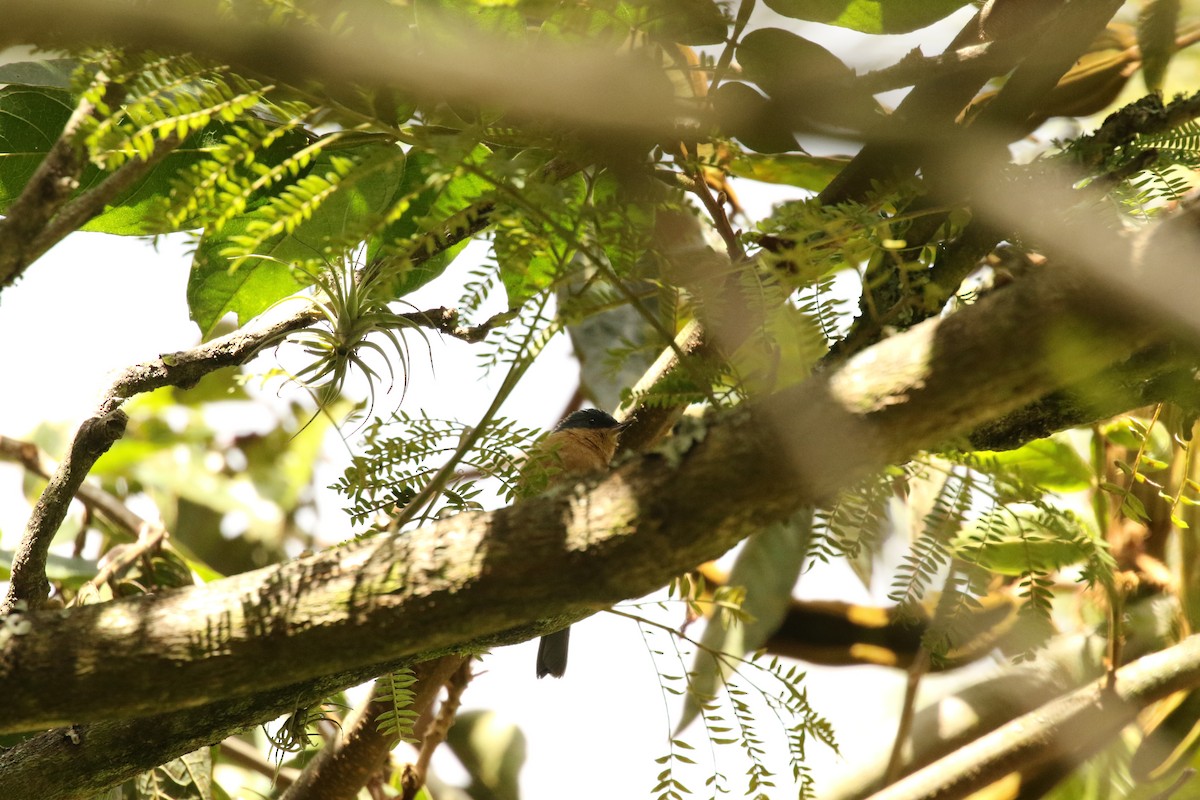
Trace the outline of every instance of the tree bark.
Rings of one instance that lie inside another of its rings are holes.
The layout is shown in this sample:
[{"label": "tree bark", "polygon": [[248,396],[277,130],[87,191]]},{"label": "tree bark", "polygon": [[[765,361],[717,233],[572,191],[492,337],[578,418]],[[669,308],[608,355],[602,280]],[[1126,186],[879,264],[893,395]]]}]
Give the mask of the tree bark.
[{"label": "tree bark", "polygon": [[12,617],[0,653],[0,678],[11,690],[0,718],[0,731],[16,731],[85,721],[122,719],[180,709],[391,662],[520,641],[542,632],[538,620],[579,618],[620,600],[648,593],[695,564],[717,557],[747,535],[926,447],[945,444],[1056,389],[1081,381],[1155,340],[1154,325],[1125,316],[1064,271],[1048,270],[943,320],[932,320],[867,350],[836,371],[680,432],[658,450],[620,463],[609,476],[491,512],[462,514],[398,536],[379,535],[301,559],[197,587],[59,611],[40,611]]}]

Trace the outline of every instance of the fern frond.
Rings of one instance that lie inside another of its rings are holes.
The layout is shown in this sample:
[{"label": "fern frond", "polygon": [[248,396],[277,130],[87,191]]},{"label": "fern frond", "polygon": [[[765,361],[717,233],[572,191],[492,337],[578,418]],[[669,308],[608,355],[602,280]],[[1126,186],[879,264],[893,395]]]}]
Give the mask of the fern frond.
[{"label": "fern frond", "polygon": [[[503,419],[490,420],[480,430],[470,429],[460,422],[429,417],[424,412],[415,416],[398,411],[386,418],[380,418],[369,424],[364,433],[364,444],[361,452],[332,487],[348,498],[351,519],[356,525],[396,506],[402,507],[426,487],[444,461],[457,450],[460,440],[469,431],[478,434],[476,444],[459,462],[484,478],[497,478],[508,496],[514,495],[521,459],[536,437],[536,432]],[[449,488],[438,507],[440,513],[450,513],[478,507],[476,481],[468,480]]]},{"label": "fern frond", "polygon": [[969,473],[950,473],[944,480],[923,522],[923,526],[909,553],[897,571],[888,598],[898,605],[900,611],[915,616],[915,608],[924,596],[927,588],[934,575],[948,564],[951,555],[948,541],[961,527],[971,506],[974,480]]},{"label": "fern frond", "polygon": [[816,509],[814,514],[813,539],[810,551],[813,557],[824,562],[843,557],[853,560],[857,559],[862,551],[874,552],[879,545],[888,503],[894,492],[895,472],[888,471],[862,481],[858,486],[838,494],[832,504]]},{"label": "fern frond", "polygon": [[416,681],[416,676],[412,669],[407,667],[385,675],[377,680],[375,701],[385,705],[389,708],[376,718],[377,731],[397,743],[401,742],[414,743],[418,741],[413,727],[420,715],[411,708],[415,695],[412,687]]}]

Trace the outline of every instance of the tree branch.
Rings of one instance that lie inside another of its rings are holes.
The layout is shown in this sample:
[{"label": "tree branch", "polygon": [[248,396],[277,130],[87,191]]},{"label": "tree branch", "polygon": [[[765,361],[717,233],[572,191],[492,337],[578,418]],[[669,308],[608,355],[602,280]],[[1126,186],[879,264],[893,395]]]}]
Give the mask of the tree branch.
[{"label": "tree branch", "polygon": [[145,157],[135,157],[125,162],[98,184],[63,205],[39,234],[30,241],[24,252],[25,264],[31,263],[68,235],[102,212],[107,205],[143,178],[181,143],[181,139],[173,133],[156,141],[150,153]]},{"label": "tree branch", "polygon": [[94,187],[71,199],[86,163],[80,148],[74,140],[83,122],[95,113],[94,107],[85,100],[75,109],[57,140],[0,223],[0,290],[9,285],[30,265],[66,236],[103,211],[105,206],[141,179],[180,144],[179,136],[172,134],[157,140],[149,156],[129,159]]},{"label": "tree branch", "polygon": [[[751,532],[920,449],[944,443],[1062,386],[1081,380],[1153,339],[1153,327],[1131,318],[1061,271],[1047,271],[943,320],[931,321],[885,341],[838,369],[670,439],[664,451],[629,460],[587,492],[564,490],[493,512],[462,514],[400,536],[376,536],[299,560],[196,587],[58,612],[26,615],[35,636],[10,636],[0,651],[0,677],[16,687],[0,725],[7,732],[83,720],[128,717],[195,705],[199,699],[250,693],[403,658],[423,659],[450,648],[474,649],[528,638],[542,630],[536,620],[585,616],[597,609],[653,590],[683,570],[716,557]],[[1089,344],[1087,352],[1057,358],[1065,330]],[[64,684],[62,664],[87,664],[90,668]]]},{"label": "tree branch", "polygon": [[[90,510],[98,513],[133,537],[139,536],[146,523],[144,519],[131,511],[119,499],[93,484],[82,482],[74,495]],[[20,463],[27,471],[44,479],[50,479],[57,469],[36,444],[0,436],[0,459]]]},{"label": "tree branch", "polygon": [[36,257],[30,255],[31,243],[42,235],[50,221],[78,186],[78,180],[86,162],[74,139],[83,123],[95,113],[95,106],[85,101],[75,108],[63,130],[22,191],[0,220],[0,290],[12,284]]},{"label": "tree branch", "polygon": [[1106,689],[1106,677],[1041,707],[1001,727],[872,796],[871,800],[942,800],[965,797],[1008,775],[1054,759],[1081,760],[1135,719],[1142,708],[1177,691],[1200,685],[1200,635],[1194,635],[1168,650],[1146,656],[1117,672],[1115,687]]},{"label": "tree branch", "polygon": [[426,784],[430,763],[434,752],[445,740],[450,729],[453,725],[461,704],[462,696],[473,677],[470,658],[459,660],[458,668],[445,682],[448,694],[435,715],[430,716],[424,728],[417,761],[406,766],[402,779],[403,789],[402,800],[414,800],[418,793]]},{"label": "tree branch", "polygon": [[79,428],[66,457],[49,481],[32,512],[23,538],[14,556],[11,571],[11,581],[5,599],[0,605],[0,616],[20,607],[35,609],[45,600],[50,588],[45,572],[50,543],[66,515],[69,504],[82,484],[94,462],[124,433],[127,417],[120,409],[90,417]]},{"label": "tree branch", "polygon": [[[72,726],[73,736],[67,736],[62,729],[44,732],[9,749],[0,750],[0,797],[35,797],[41,800],[87,800],[120,783],[183,754],[220,741],[249,727],[318,703],[343,688],[366,681],[372,676],[362,671],[339,673],[306,682],[268,690],[252,696],[208,701],[198,696],[199,704],[183,712],[157,713],[135,719],[86,723]],[[403,666],[396,662],[377,669],[378,673]]]},{"label": "tree branch", "polygon": [[[350,721],[340,742],[326,746],[308,764],[299,778],[283,796],[283,800],[337,800],[341,798],[354,799],[371,776],[382,769],[395,742],[394,736],[381,734],[377,726],[379,715],[392,708],[377,699],[377,688],[363,712]],[[427,714],[444,684],[469,659],[463,656],[450,655],[415,665],[414,699],[409,709],[420,715]]]}]

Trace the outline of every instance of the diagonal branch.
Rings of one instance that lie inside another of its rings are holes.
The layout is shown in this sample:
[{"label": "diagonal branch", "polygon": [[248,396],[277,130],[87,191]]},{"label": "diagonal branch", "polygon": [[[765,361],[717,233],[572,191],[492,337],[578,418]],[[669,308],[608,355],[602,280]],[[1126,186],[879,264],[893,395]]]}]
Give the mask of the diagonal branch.
[{"label": "diagonal branch", "polygon": [[[379,535],[280,565],[196,587],[66,610],[12,615],[0,633],[0,682],[13,687],[0,718],[0,731],[15,731],[91,720],[111,733],[138,727],[150,715],[166,728],[154,754],[155,764],[229,734],[234,716],[245,726],[279,713],[280,696],[312,699],[407,662],[528,639],[557,623],[653,590],[680,572],[719,555],[746,535],[921,449],[948,442],[1056,390],[1083,381],[1165,335],[1098,284],[1058,266],[1044,269],[945,319],[932,320],[874,346],[838,367],[759,402],[681,431],[656,452],[630,458],[590,487],[570,487],[490,513],[465,513],[398,536]],[[63,768],[30,743],[0,755],[0,796],[28,785],[10,781],[4,765],[21,763],[20,779],[38,775],[46,797],[79,796],[77,787],[96,778]],[[1143,266],[1162,272],[1173,251],[1143,247]],[[1111,258],[1127,265],[1132,255],[1109,245]],[[218,701],[225,710],[215,716],[203,710]],[[1153,271],[1138,278],[1154,291]],[[64,680],[64,664],[81,666]],[[1101,380],[1088,388],[1103,393]]]},{"label": "diagonal branch", "polygon": [[[924,447],[942,444],[1055,389],[1081,380],[1144,346],[1156,332],[1060,269],[1039,274],[945,320],[931,321],[886,341],[832,371],[668,440],[665,451],[632,458],[587,492],[564,491],[489,513],[463,513],[401,536],[377,536],[285,564],[182,590],[53,613],[31,613],[26,620],[38,636],[10,636],[0,654],[0,679],[23,689],[8,700],[1,728],[12,731],[81,720],[131,716],[190,706],[199,698],[252,693],[374,663],[522,640],[541,630],[537,620],[577,616],[653,590],[683,570],[718,556],[746,535]],[[1088,342],[1087,351],[1058,356],[1066,335]],[[61,679],[63,663],[92,665],[69,682]]]},{"label": "diagonal branch", "polygon": [[1016,719],[872,796],[870,800],[929,800],[967,797],[1009,774],[1055,759],[1084,760],[1135,719],[1142,708],[1175,692],[1200,685],[1200,636],[1192,636],[1170,649],[1144,657],[1116,672],[1116,684],[1109,690],[1106,677]]},{"label": "diagonal branch", "polygon": [[74,141],[81,127],[96,111],[90,102],[84,101],[73,112],[60,135],[0,223],[0,290],[14,282],[25,269],[65,237],[102,212],[106,206],[142,179],[181,143],[174,133],[156,141],[149,155],[128,160],[95,186],[71,199],[86,163],[81,146]]},{"label": "diagonal branch", "polygon": [[[133,537],[138,537],[147,523],[143,518],[134,513],[118,498],[95,485],[84,482],[78,488],[75,495],[88,509],[98,513]],[[49,460],[36,444],[0,436],[0,459],[19,463],[27,471],[44,479],[50,479],[58,467]]]},{"label": "diagonal branch", "polygon": [[59,137],[51,147],[18,197],[7,210],[5,217],[0,220],[0,289],[11,285],[35,258],[30,256],[31,243],[42,235],[50,221],[78,186],[78,181],[86,162],[80,149],[74,140],[85,121],[95,113],[95,107],[85,100],[75,108]]},{"label": "diagonal branch", "polygon": [[[346,722],[348,727],[339,741],[324,748],[307,764],[302,774],[283,795],[283,800],[334,800],[341,797],[352,800],[371,777],[382,769],[395,742],[393,735],[378,731],[378,717],[392,706],[379,700],[377,687],[362,712]],[[428,715],[442,687],[469,659],[462,656],[451,655],[418,664],[414,669],[416,680],[413,700],[409,710],[421,715]]]},{"label": "diagonal branch", "polygon": [[123,434],[127,420],[126,415],[119,409],[87,419],[77,432],[66,457],[55,472],[32,511],[24,536],[13,558],[10,583],[5,599],[0,605],[0,616],[19,608],[36,609],[45,600],[50,588],[46,575],[46,563],[51,541],[65,517],[68,505],[82,484],[93,464]]}]

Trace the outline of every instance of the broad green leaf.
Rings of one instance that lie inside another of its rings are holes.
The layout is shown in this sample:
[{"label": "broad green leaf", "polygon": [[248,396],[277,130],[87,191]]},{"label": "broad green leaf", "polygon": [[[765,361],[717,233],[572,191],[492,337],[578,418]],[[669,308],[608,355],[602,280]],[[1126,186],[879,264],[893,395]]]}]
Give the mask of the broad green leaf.
[{"label": "broad green leaf", "polygon": [[[0,90],[0,212],[5,211],[19,195],[62,131],[76,103],[74,95],[56,88],[14,85]],[[191,136],[131,188],[116,197],[105,210],[82,226],[81,230],[122,235],[147,235],[174,232],[188,227],[151,222],[148,212],[168,195],[177,176],[205,158],[205,151],[235,129],[231,125],[217,121]],[[279,136],[269,148],[257,154],[260,163],[273,164],[308,143],[307,133],[294,129]],[[92,189],[109,174],[88,163],[81,174],[76,194]]]},{"label": "broad green leaf", "polygon": [[156,800],[214,800],[213,787],[211,748],[206,747],[181,756],[140,775],[134,780],[139,796]]},{"label": "broad green leaf", "polygon": [[467,794],[472,797],[487,797],[496,800],[520,800],[519,777],[526,758],[526,740],[519,727],[501,718],[496,712],[472,710],[458,714],[445,742],[472,778]]},{"label": "broad green leaf", "polygon": [[[191,136],[146,175],[141,181],[119,196],[102,213],[85,224],[81,230],[121,235],[145,235],[169,233],[200,226],[189,221],[174,225],[160,223],[162,216],[149,213],[158,208],[172,191],[174,182],[178,175],[207,158],[206,151],[215,146],[219,146],[226,135],[240,135],[236,127],[216,120]],[[277,165],[289,155],[308,145],[311,140],[308,131],[297,128],[282,132],[268,147],[257,151],[254,158],[257,163],[268,166]],[[97,180],[104,176],[96,175]]]},{"label": "broad green leaf", "polygon": [[763,96],[747,84],[735,81],[722,83],[712,94],[712,101],[715,114],[722,131],[751,149],[763,153],[780,153],[799,149],[798,144],[784,113],[777,103]]},{"label": "broad green leaf", "polygon": [[238,326],[264,311],[277,301],[297,292],[309,282],[295,273],[286,260],[291,255],[303,262],[313,256],[312,250],[300,247],[296,240],[283,237],[272,247],[263,248],[262,254],[284,259],[283,263],[261,258],[243,264],[236,270],[229,270],[229,259],[221,257],[220,253],[228,245],[223,235],[239,235],[247,232],[247,220],[239,217],[222,227],[222,235],[203,235],[195,252],[187,289],[187,300],[191,317],[198,325],[204,337],[209,337],[220,320],[228,314],[236,314]]},{"label": "broad green leaf", "polygon": [[841,156],[818,157],[805,154],[776,154],[740,153],[733,158],[729,165],[730,173],[736,176],[768,183],[788,185],[819,192],[849,163],[850,158]]},{"label": "broad green leaf", "polygon": [[[388,293],[390,297],[399,298],[419,288],[440,275],[466,245],[466,239],[447,248],[441,235],[447,232],[458,232],[473,222],[470,213],[471,207],[493,188],[489,182],[473,172],[465,169],[447,179],[443,172],[446,168],[443,162],[428,152],[409,152],[403,177],[393,195],[391,214],[397,217],[382,232],[368,240],[367,260],[383,259],[386,271],[395,275]],[[490,154],[489,149],[481,145],[466,157],[469,167],[479,167]]]},{"label": "broad green leaf", "polygon": [[537,212],[507,215],[503,223],[495,229],[494,250],[501,272],[501,278],[506,290],[510,308],[517,308],[528,299],[549,286],[566,271],[576,252],[576,241],[573,233],[587,190],[582,176],[574,175],[556,184],[529,188],[532,192],[529,196]]},{"label": "broad green leaf", "polygon": [[0,65],[0,84],[52,88],[65,90],[70,88],[73,72],[79,65],[79,61],[71,58],[62,58],[37,61],[16,62]]},{"label": "broad green leaf", "polygon": [[76,102],[68,92],[56,89],[12,86],[0,90],[0,212],[5,211],[20,194],[44,157],[59,136],[74,108]]},{"label": "broad green leaf", "polygon": [[777,28],[762,28],[749,33],[737,47],[737,57],[743,69],[743,77],[757,84],[777,103],[776,107],[788,111],[787,119],[793,123],[844,126],[858,128],[866,127],[876,114],[877,105],[870,94],[858,88],[853,71],[824,47],[788,31]]},{"label": "broad green leaf", "polygon": [[1013,508],[1014,513],[999,512],[992,517],[987,528],[978,523],[969,525],[949,543],[956,556],[998,574],[1014,576],[1031,572],[1049,573],[1087,559],[1094,548],[1088,546],[1089,533],[1070,515],[1064,513],[1056,519],[1057,524],[1070,527],[1067,532],[1048,530],[1042,523],[1045,519],[1045,511]]},{"label": "broad green leaf", "polygon": [[305,490],[312,484],[313,470],[318,461],[327,432],[334,421],[346,418],[354,406],[349,400],[340,399],[315,416],[297,432],[288,426],[278,427],[261,436],[244,438],[239,447],[247,459],[246,471],[260,495],[287,512],[293,511],[300,502]]},{"label": "broad green leaf", "polygon": [[[51,553],[47,556],[46,571],[46,577],[53,582],[60,583],[72,588],[77,587],[94,577],[97,573],[99,568],[98,563],[94,560],[82,558],[72,558]],[[12,560],[15,555],[14,551],[8,550],[0,550],[0,580],[8,580],[11,575],[11,568]]]},{"label": "broad green leaf", "polygon": [[1147,438],[1145,425],[1138,419],[1131,417],[1121,417],[1101,426],[1101,433],[1114,444],[1128,449],[1132,454],[1137,452],[1145,441],[1145,454],[1160,461],[1168,461],[1172,458],[1173,446],[1170,435],[1165,425],[1157,424],[1151,429]]},{"label": "broad green leaf", "polygon": [[1088,464],[1072,446],[1056,438],[1046,438],[1033,441],[1015,450],[976,453],[982,460],[1015,470],[1023,478],[1045,489],[1062,492],[1071,492],[1085,490],[1091,485],[1092,471]]},{"label": "broad green leaf", "polygon": [[1161,93],[1168,64],[1175,52],[1175,38],[1181,7],[1181,0],[1143,0],[1138,14],[1137,39],[1143,62],[1143,77],[1148,91]]},{"label": "broad green leaf", "polygon": [[782,302],[767,309],[760,334],[749,337],[730,357],[730,362],[743,384],[744,389],[753,395],[762,395],[781,390],[800,382],[809,375],[814,364],[827,350],[826,341],[817,322],[810,316],[786,303]]},{"label": "broad green leaf", "polygon": [[461,45],[464,36],[476,32],[495,37],[505,37],[519,40],[525,37],[527,26],[525,16],[515,2],[460,2],[456,0],[417,0],[414,4],[417,26],[423,41],[427,45],[443,41],[453,46]]},{"label": "broad green leaf", "polygon": [[[370,143],[331,154],[325,153],[316,159],[311,175],[328,188],[328,194],[318,201],[306,201],[304,214],[298,224],[289,224],[283,232],[263,236],[264,232],[279,224],[280,214],[299,214],[287,198],[269,200],[225,224],[219,231],[206,230],[197,246],[187,292],[190,313],[206,338],[225,315],[233,312],[241,325],[310,282],[304,274],[293,270],[292,266],[336,257],[348,236],[354,238],[348,226],[376,214],[391,202],[404,171],[404,155],[396,146]],[[355,162],[341,174],[334,168],[346,159]]]},{"label": "broad green leaf", "polygon": [[872,34],[890,34],[905,33],[925,27],[949,15],[960,8],[969,4],[970,0],[767,0],[767,6],[783,16],[844,27]]},{"label": "broad green leaf", "polygon": [[619,8],[607,8],[606,4],[552,3],[538,29],[538,38],[549,38],[560,43],[573,43],[582,42],[596,48],[619,47],[625,43],[630,35],[629,23],[618,15]]}]

